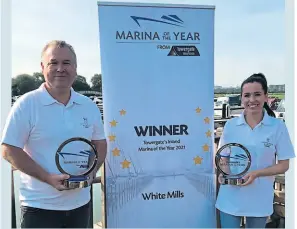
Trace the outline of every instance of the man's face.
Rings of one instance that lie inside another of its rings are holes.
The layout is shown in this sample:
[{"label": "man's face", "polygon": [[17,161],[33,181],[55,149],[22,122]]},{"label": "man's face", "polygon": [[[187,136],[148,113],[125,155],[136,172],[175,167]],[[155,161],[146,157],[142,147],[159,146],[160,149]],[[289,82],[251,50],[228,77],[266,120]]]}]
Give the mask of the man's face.
[{"label": "man's face", "polygon": [[43,55],[43,59],[41,63],[42,70],[45,80],[49,87],[54,88],[70,88],[75,80],[77,74],[76,69],[76,63],[74,54],[66,47],[61,48],[50,46]]}]

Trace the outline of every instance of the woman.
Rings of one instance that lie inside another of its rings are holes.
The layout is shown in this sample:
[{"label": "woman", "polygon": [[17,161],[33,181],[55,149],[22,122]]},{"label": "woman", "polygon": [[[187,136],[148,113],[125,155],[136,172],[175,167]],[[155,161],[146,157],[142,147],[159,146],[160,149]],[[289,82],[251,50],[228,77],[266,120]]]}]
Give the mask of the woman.
[{"label": "woman", "polygon": [[[247,148],[251,155],[251,166],[248,172],[243,178],[246,181],[241,185],[220,185],[219,193],[217,198],[216,207],[220,212],[221,228],[240,228],[241,217],[246,217],[246,223],[245,228],[265,228],[267,219],[273,212],[273,205],[274,191],[273,187],[274,181],[274,175],[285,173],[289,167],[289,159],[296,157],[293,148],[285,123],[281,119],[276,119],[274,114],[267,104],[268,98],[268,88],[266,79],[264,75],[260,73],[251,76],[244,81],[241,86],[241,95],[244,111],[239,117],[233,118],[226,123],[219,144],[219,148],[225,144],[230,143],[237,143],[241,144]],[[219,175],[219,183],[222,183],[222,175]],[[275,156],[277,157],[278,163],[275,162]]]}]

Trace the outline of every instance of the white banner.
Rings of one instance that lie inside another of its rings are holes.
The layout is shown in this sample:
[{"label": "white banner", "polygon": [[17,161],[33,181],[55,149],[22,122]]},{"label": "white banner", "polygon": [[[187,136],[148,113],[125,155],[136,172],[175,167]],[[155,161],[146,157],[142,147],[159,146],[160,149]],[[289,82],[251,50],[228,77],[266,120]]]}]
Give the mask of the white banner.
[{"label": "white banner", "polygon": [[103,85],[104,117],[105,130],[108,138],[108,154],[105,166],[106,227],[181,227],[216,228],[215,206],[215,181],[213,161],[213,132],[214,62],[214,7],[203,6],[108,3],[98,3],[101,61]]}]

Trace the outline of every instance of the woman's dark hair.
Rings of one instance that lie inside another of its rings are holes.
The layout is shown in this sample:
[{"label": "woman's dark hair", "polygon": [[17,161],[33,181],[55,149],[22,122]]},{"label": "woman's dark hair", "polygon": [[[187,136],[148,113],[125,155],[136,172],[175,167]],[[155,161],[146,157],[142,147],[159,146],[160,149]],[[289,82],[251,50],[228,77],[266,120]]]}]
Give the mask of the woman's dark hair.
[{"label": "woman's dark hair", "polygon": [[[264,92],[266,94],[268,93],[268,89],[266,77],[261,73],[257,73],[252,75],[245,80],[243,82],[241,85],[241,93],[242,95],[242,90],[244,85],[248,83],[252,83],[256,82],[261,84]],[[265,111],[266,110],[268,115],[274,117],[276,117],[274,112],[271,109],[267,103],[266,101],[264,104]]]}]

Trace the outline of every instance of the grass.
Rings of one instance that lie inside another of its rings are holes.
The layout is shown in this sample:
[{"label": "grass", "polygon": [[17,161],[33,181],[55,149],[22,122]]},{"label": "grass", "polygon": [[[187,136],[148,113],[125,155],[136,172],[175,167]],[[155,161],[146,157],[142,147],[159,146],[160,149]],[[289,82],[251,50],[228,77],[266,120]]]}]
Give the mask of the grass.
[{"label": "grass", "polygon": [[269,93],[270,98],[271,97],[275,97],[280,99],[284,99],[285,97],[285,93]]}]

